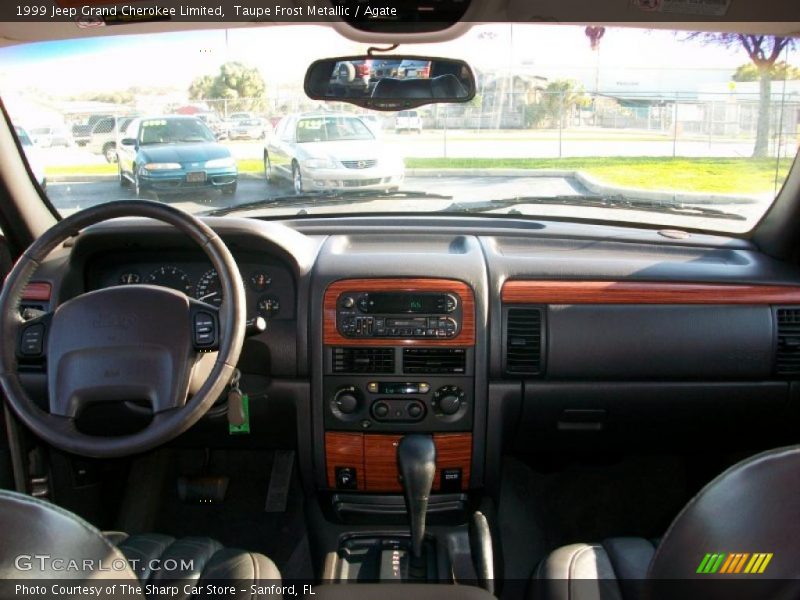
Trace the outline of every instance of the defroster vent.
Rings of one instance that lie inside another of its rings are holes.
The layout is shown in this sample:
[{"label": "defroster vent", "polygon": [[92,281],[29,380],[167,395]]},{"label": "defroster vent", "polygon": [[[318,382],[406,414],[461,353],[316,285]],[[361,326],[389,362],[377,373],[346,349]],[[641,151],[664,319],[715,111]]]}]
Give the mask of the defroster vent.
[{"label": "defroster vent", "polygon": [[542,328],[543,317],[541,308],[529,308],[509,308],[506,315],[505,348],[505,371],[510,374],[531,375],[538,375],[542,373]]},{"label": "defroster vent", "polygon": [[777,375],[790,376],[800,375],[800,308],[782,308],[777,310],[777,333],[776,369]]},{"label": "defroster vent", "polygon": [[344,347],[333,349],[333,372],[338,373],[394,373],[394,348],[356,348]]}]

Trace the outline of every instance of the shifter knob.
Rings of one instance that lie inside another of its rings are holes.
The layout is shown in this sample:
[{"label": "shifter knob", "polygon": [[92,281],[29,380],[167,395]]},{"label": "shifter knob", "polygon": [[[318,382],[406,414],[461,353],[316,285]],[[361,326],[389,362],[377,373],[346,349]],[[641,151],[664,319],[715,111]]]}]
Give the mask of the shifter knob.
[{"label": "shifter knob", "polygon": [[421,556],[428,502],[435,474],[436,449],[431,435],[411,434],[405,436],[401,439],[397,448],[397,463],[404,490],[406,504],[410,522],[413,556],[417,558]]}]

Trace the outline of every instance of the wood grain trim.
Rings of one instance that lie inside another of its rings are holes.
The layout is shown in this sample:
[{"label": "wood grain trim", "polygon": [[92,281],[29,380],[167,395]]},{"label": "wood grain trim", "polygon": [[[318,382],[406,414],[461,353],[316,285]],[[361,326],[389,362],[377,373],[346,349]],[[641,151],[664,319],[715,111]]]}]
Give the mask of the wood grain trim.
[{"label": "wood grain trim", "polygon": [[800,303],[800,287],[765,285],[688,283],[616,281],[532,281],[513,280],[505,282],[502,289],[502,301],[507,303],[580,304],[707,304],[716,305],[739,304],[786,304]]},{"label": "wood grain trim", "polygon": [[22,295],[22,301],[49,301],[51,297],[52,287],[49,282],[29,282],[25,288]]},{"label": "wood grain trim", "polygon": [[[369,434],[364,436],[364,456],[366,476],[366,492],[402,492],[403,488],[399,480],[396,455],[398,443],[403,436],[392,434]],[[440,488],[441,468],[462,468],[462,489],[468,489],[471,472],[472,433],[448,433],[432,435],[437,449],[436,468],[433,490],[437,492]]]},{"label": "wood grain trim", "polygon": [[403,436],[390,434],[375,434],[373,435],[365,435],[364,446],[365,456],[366,490],[370,492],[402,492],[402,486],[399,481],[396,455],[398,443]]},{"label": "wood grain trim", "polygon": [[364,462],[364,436],[360,433],[325,432],[325,446],[327,481],[330,488],[336,488],[336,478],[335,473],[337,467],[355,467],[357,489],[363,491],[366,487],[366,476]]},{"label": "wood grain trim", "polygon": [[[416,278],[399,278],[397,279],[358,279],[340,280],[329,285],[325,292],[323,304],[323,339],[325,345],[378,347],[385,346],[473,346],[475,342],[475,305],[473,291],[467,284],[456,280]],[[336,302],[341,293],[354,290],[370,292],[387,291],[448,292],[458,294],[462,305],[462,329],[456,337],[448,339],[410,339],[406,340],[393,338],[373,339],[351,339],[341,336],[336,327]]]}]

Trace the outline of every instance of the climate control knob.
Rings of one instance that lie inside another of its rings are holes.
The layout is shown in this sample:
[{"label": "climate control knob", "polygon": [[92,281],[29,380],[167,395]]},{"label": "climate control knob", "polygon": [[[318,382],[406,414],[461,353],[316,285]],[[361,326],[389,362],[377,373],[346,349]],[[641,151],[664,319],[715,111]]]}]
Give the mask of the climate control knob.
[{"label": "climate control knob", "polygon": [[435,391],[433,399],[434,405],[439,413],[445,415],[453,415],[457,413],[463,404],[465,394],[463,390],[456,386],[444,386]]},{"label": "climate control knob", "polygon": [[338,413],[342,415],[350,415],[356,412],[360,404],[360,395],[357,389],[353,386],[345,386],[337,390],[332,400],[332,406],[334,413]]}]

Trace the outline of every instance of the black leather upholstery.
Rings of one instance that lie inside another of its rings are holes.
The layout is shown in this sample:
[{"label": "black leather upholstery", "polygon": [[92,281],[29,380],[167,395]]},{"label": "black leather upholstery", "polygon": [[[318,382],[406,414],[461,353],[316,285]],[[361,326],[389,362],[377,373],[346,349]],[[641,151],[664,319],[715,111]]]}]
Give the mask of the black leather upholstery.
[{"label": "black leather upholstery", "polygon": [[[234,580],[244,588],[249,581],[255,582],[262,581],[263,585],[280,584],[280,574],[273,562],[264,555],[223,547],[218,541],[204,537],[190,537],[178,539],[163,534],[139,534],[130,536],[121,532],[106,532],[106,537],[114,543],[127,559],[141,581],[156,584],[166,579],[179,579],[187,583],[196,582],[203,580]],[[171,569],[151,570],[151,565],[169,565]],[[182,565],[192,565],[181,570]],[[179,569],[172,569],[175,564]]]},{"label": "black leather upholstery", "polygon": [[545,598],[549,600],[591,598],[599,600],[625,600],[639,598],[641,593],[641,581],[645,578],[656,548],[654,542],[641,538],[622,537],[606,539],[602,544],[574,544],[560,548],[549,555],[537,568],[531,590],[531,598]]},{"label": "black leather upholstery", "polygon": [[[652,600],[680,597],[702,597],[706,599],[771,598],[800,598],[800,445],[763,453],[739,463],[719,476],[698,493],[678,515],[657,547],[647,540],[632,538],[613,538],[600,545],[578,544],[557,549],[538,566],[530,589],[532,597],[550,599],[634,599],[642,597]],[[746,573],[756,554],[772,554],[764,573]],[[700,566],[706,554],[724,554],[713,573],[701,572]],[[729,573],[732,556],[739,554]]]},{"label": "black leather upholstery", "polygon": [[[157,584],[165,579],[180,580],[177,590],[182,593],[186,584],[203,584],[206,580],[221,584],[228,580],[247,592],[242,596],[249,598],[275,598],[275,595],[250,594],[250,584],[258,583],[262,587],[280,584],[280,573],[272,561],[261,554],[226,548],[212,539],[199,537],[178,539],[158,534],[129,535],[119,532],[102,533],[79,517],[55,505],[18,493],[0,490],[0,598],[14,597],[13,581],[52,579],[90,580],[95,584],[104,579]],[[127,594],[125,598],[138,598],[133,594]],[[215,598],[204,593],[203,598]],[[238,597],[227,594],[226,599]],[[59,597],[70,598],[67,593]],[[45,555],[46,560],[36,559]]]}]

